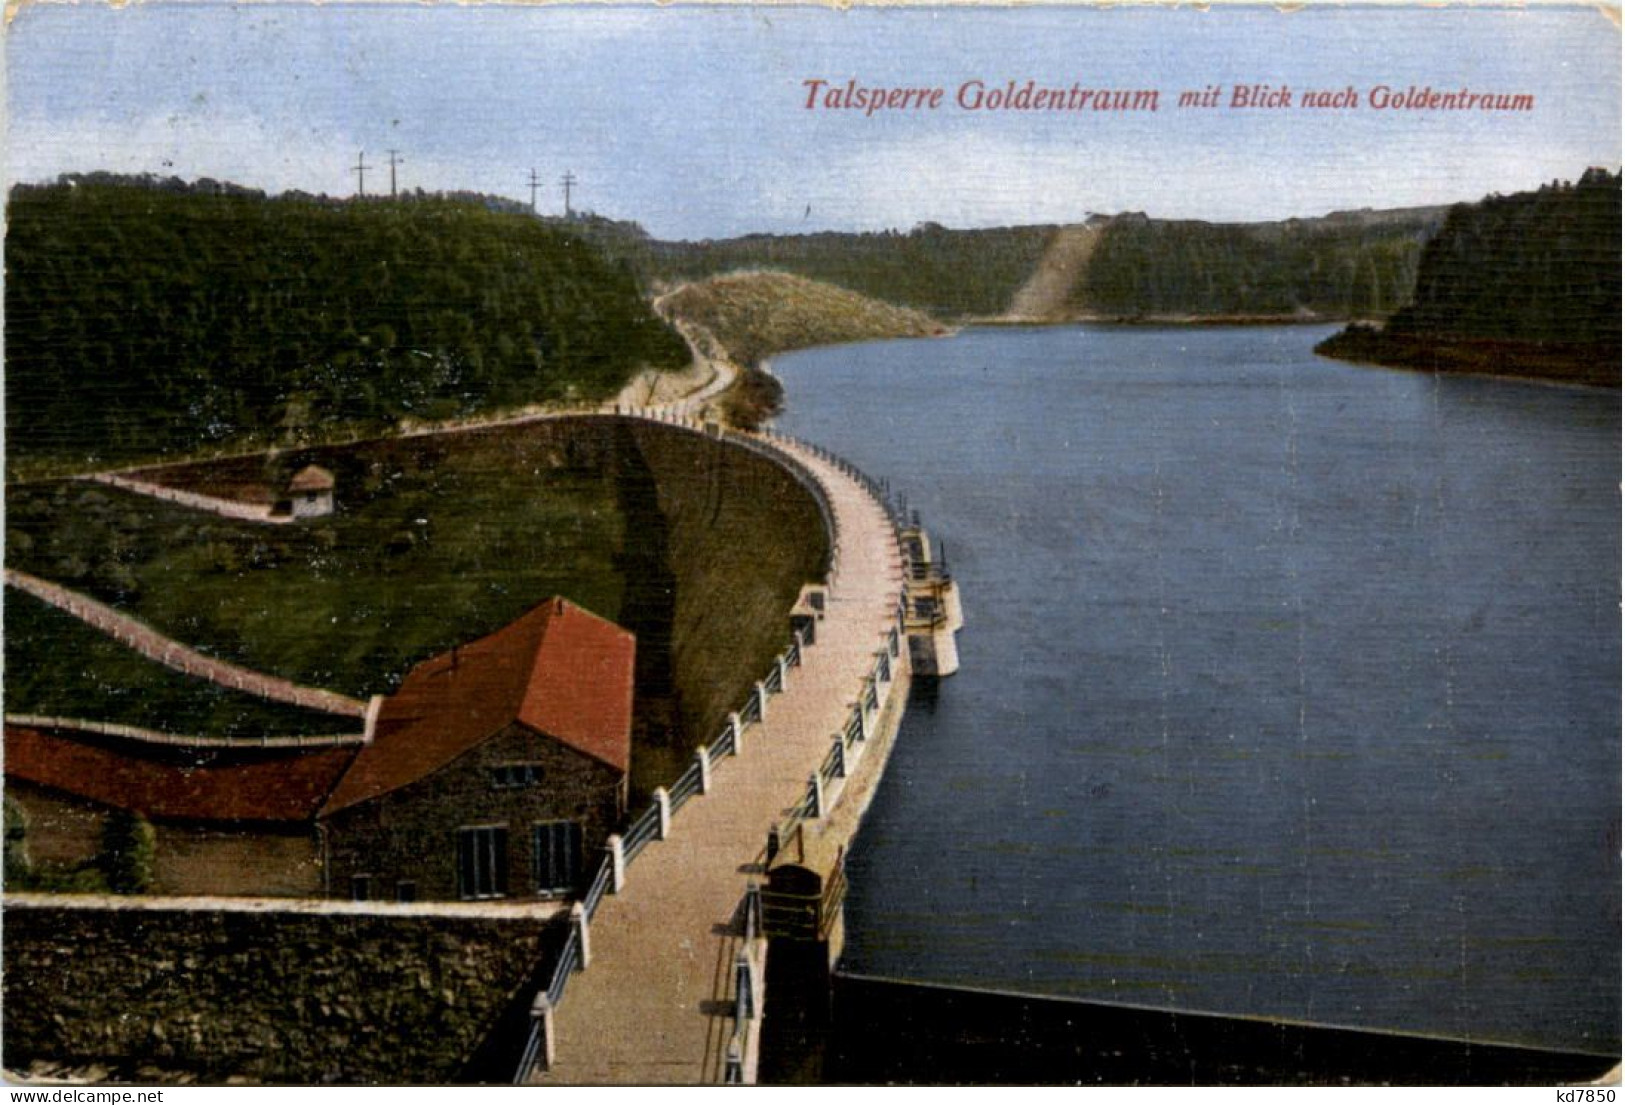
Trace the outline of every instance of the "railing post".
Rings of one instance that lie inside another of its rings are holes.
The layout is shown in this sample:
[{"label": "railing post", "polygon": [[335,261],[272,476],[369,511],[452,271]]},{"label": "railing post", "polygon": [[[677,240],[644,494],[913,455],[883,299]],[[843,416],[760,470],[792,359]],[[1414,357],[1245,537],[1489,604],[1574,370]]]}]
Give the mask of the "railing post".
[{"label": "railing post", "polygon": [[591,959],[589,937],[589,927],[582,902],[576,902],[571,906],[570,915],[578,941],[579,954],[577,970],[585,971],[590,964]]},{"label": "railing post", "polygon": [[737,955],[735,965],[736,1007],[743,1015],[743,1019],[754,1019],[756,1015],[752,967],[749,958],[743,951]]},{"label": "railing post", "polygon": [[815,771],[810,775],[810,787],[811,809],[808,815],[813,819],[821,819],[824,813],[825,797],[821,775]]},{"label": "railing post", "polygon": [[743,738],[744,724],[738,712],[729,712],[729,723],[734,734],[733,751],[736,756],[743,753]]},{"label": "railing post", "polygon": [[538,1032],[540,1044],[537,1054],[537,1062],[543,1070],[551,1069],[556,1059],[556,1035],[553,1016],[553,1008],[545,992],[536,995],[530,1011],[534,1030]]},{"label": "railing post", "polygon": [[747,944],[762,935],[762,901],[760,884],[753,880],[747,883],[744,903],[745,915],[744,934]]},{"label": "railing post", "polygon": [[782,841],[781,828],[778,823],[774,823],[769,829],[766,850],[766,863],[770,865],[782,849]]},{"label": "railing post", "polygon": [[670,832],[671,810],[669,794],[664,787],[654,789],[653,796],[658,808],[658,839],[663,841],[668,838]]},{"label": "railing post", "polygon": [[626,871],[625,855],[621,835],[611,834],[606,839],[605,848],[610,864],[611,877],[609,886],[610,892],[618,894],[624,886]]},{"label": "railing post", "polygon": [[788,665],[786,657],[787,653],[780,653],[776,661],[780,677],[781,693],[788,691],[789,677]]},{"label": "railing post", "polygon": [[725,1084],[732,1085],[742,1085],[744,1081],[743,1072],[743,1058],[740,1033],[736,1032],[730,1041],[727,1049],[725,1071]]},{"label": "railing post", "polygon": [[768,693],[764,681],[758,680],[755,685],[755,692],[757,696],[760,716],[760,721],[765,724],[767,717],[767,703]]},{"label": "railing post", "polygon": [[845,744],[843,737],[838,733],[834,739],[835,767],[835,776],[841,778],[846,778]]},{"label": "railing post", "polygon": [[868,722],[865,710],[861,701],[856,705],[856,714],[858,722],[858,727],[857,740],[860,742],[866,741],[869,735],[868,728]]},{"label": "railing post", "polygon": [[711,772],[708,747],[699,745],[695,752],[695,759],[699,769],[699,794],[704,795],[709,793],[711,785]]}]

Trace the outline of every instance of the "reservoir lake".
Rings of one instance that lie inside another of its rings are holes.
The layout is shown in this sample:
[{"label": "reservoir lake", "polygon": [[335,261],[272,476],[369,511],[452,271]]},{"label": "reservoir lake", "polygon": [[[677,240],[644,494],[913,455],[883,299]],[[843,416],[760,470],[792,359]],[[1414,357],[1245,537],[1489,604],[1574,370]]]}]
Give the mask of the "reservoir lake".
[{"label": "reservoir lake", "polygon": [[966,609],[959,675],[918,687],[882,785],[850,855],[844,972],[915,981],[1618,1054],[1620,1043],[1620,395],[1354,366],[1313,356],[1328,327],[1073,327],[972,329],[950,338],[834,347],[778,357],[788,405],[776,428],[826,445],[903,492],[946,552]]}]

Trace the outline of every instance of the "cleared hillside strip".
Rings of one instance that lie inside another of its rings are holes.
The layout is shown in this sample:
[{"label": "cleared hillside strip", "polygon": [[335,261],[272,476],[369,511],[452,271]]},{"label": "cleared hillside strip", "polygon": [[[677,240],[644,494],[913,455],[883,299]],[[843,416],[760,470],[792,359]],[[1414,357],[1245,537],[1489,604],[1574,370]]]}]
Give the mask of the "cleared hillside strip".
[{"label": "cleared hillside strip", "polygon": [[1055,234],[1033,274],[1014,296],[1007,317],[1012,321],[1048,322],[1065,318],[1072,291],[1081,281],[1086,267],[1099,241],[1098,228],[1089,225],[1061,227]]}]

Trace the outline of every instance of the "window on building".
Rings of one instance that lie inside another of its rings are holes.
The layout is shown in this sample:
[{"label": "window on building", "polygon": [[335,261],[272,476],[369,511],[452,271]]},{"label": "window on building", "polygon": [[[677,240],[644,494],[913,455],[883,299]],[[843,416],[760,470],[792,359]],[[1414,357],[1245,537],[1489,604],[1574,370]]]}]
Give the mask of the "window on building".
[{"label": "window on building", "polygon": [[503,897],[507,892],[507,829],[501,826],[460,829],[457,835],[457,859],[459,894],[464,900]]},{"label": "window on building", "polygon": [[352,900],[359,902],[371,901],[372,895],[372,875],[361,874],[353,876],[351,882]]},{"label": "window on building", "polygon": [[418,900],[417,885],[415,881],[409,880],[399,880],[396,885],[396,901],[401,902],[414,902]]},{"label": "window on building", "polygon": [[492,786],[499,789],[509,789],[531,786],[539,782],[540,774],[538,765],[527,763],[500,765],[491,769]]},{"label": "window on building", "polygon": [[533,865],[536,887],[539,893],[562,893],[574,889],[579,882],[581,854],[581,826],[577,822],[555,821],[535,824],[533,831]]}]

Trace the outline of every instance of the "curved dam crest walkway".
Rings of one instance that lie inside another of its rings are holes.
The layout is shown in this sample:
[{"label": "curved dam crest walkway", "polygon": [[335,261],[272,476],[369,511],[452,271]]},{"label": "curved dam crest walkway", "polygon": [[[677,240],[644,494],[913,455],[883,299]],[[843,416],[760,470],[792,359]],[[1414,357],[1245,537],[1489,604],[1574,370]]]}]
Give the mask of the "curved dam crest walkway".
[{"label": "curved dam crest walkway", "polygon": [[828,609],[813,645],[737,762],[722,765],[713,791],[689,804],[670,838],[649,845],[620,893],[604,897],[591,926],[592,964],[575,978],[555,1015],[557,1054],[551,1068],[532,1077],[533,1084],[686,1084],[722,1082],[731,1027],[733,968],[742,943],[735,917],[750,880],[761,877],[767,831],[796,803],[857,699],[895,617],[904,571],[892,520],[862,484],[805,448],[780,440],[775,443],[813,474],[827,494],[841,537],[841,558],[830,580]]}]

